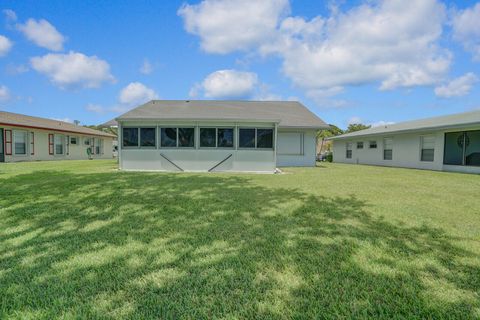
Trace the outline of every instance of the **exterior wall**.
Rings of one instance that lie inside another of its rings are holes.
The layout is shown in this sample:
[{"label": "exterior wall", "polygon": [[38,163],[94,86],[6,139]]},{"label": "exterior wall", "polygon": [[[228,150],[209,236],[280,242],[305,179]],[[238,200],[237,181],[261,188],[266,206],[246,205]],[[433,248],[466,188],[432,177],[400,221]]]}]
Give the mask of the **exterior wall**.
[{"label": "exterior wall", "polygon": [[[274,172],[276,167],[275,154],[275,149],[242,149],[238,148],[238,127],[276,128],[274,123],[245,123],[223,122],[146,122],[130,121],[119,123],[119,133],[121,138],[123,127],[157,127],[157,147],[153,148],[133,148],[123,147],[122,138],[119,139],[119,157],[120,169],[127,170],[177,171],[181,171],[170,163],[165,157],[174,163],[184,171],[203,172],[207,171],[231,155],[231,157],[215,169],[215,171],[267,172]],[[195,127],[195,148],[165,148],[159,147],[159,127]],[[231,127],[235,128],[234,132],[234,148],[199,148],[199,127]]]},{"label": "exterior wall", "polygon": [[277,166],[281,167],[288,166],[297,166],[308,167],[315,166],[316,162],[316,130],[288,129],[279,129],[277,135],[278,139],[277,144]]},{"label": "exterior wall", "polygon": [[[12,130],[12,137],[15,130],[28,132],[27,133],[26,155],[16,155],[15,150],[14,141],[12,141],[12,155],[5,154],[5,162],[33,161],[54,160],[75,160],[88,159],[87,150],[88,146],[84,144],[84,140],[88,138],[94,138],[103,139],[103,150],[102,154],[96,154],[92,155],[92,159],[109,159],[113,158],[112,151],[112,146],[113,138],[109,137],[99,136],[96,137],[82,134],[62,132],[46,130],[8,126],[1,126],[5,130]],[[49,134],[54,134],[63,135],[64,139],[64,151],[63,155],[49,154]],[[69,144],[68,149],[68,155],[65,148],[67,148],[66,139],[67,136],[72,137],[78,137],[78,145],[73,145]],[[31,132],[34,132],[34,145],[31,144]]]},{"label": "exterior wall", "polygon": [[[333,161],[339,163],[363,164],[385,166],[423,169],[443,171],[451,171],[471,173],[480,173],[480,167],[443,165],[444,153],[444,141],[446,132],[451,132],[475,130],[479,130],[480,127],[472,127],[452,130],[443,130],[420,132],[383,135],[345,139],[333,140]],[[435,135],[435,140],[434,161],[431,162],[421,161],[421,137],[425,135]],[[385,138],[393,138],[393,155],[392,160],[383,160],[383,153],[384,147],[383,142]],[[347,143],[352,143],[352,158],[346,158]],[[377,141],[377,149],[369,149],[369,140]],[[357,142],[364,142],[364,149],[357,149]]]}]

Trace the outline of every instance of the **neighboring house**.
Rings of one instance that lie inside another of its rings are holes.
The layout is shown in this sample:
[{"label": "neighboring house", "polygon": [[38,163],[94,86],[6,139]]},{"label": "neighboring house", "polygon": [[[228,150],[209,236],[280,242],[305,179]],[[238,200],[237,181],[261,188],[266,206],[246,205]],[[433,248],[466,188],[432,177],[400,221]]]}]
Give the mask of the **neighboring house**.
[{"label": "neighboring house", "polygon": [[0,162],[32,161],[39,160],[47,160],[88,159],[90,154],[90,158],[96,159],[101,158],[108,159],[112,158],[112,141],[116,136],[103,132],[61,121],[35,117],[0,111]]},{"label": "neighboring house", "polygon": [[298,102],[284,101],[219,101],[177,100],[170,101],[154,100],[136,108],[116,118],[119,130],[119,161],[121,169],[131,170],[180,171],[228,171],[273,172],[280,166],[315,166],[316,142],[316,130],[328,128],[328,125]]},{"label": "neighboring house", "polygon": [[330,138],[333,142],[333,156],[334,162],[403,167],[424,169],[473,173],[480,173],[480,111],[471,112],[419,120],[372,128]]}]

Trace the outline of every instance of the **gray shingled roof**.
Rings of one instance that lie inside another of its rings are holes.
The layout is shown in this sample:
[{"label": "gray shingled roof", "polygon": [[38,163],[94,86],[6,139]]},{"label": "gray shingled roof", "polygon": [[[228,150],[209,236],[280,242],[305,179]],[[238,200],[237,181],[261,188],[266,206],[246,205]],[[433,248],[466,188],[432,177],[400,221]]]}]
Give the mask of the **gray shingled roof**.
[{"label": "gray shingled roof", "polygon": [[210,100],[153,100],[116,118],[117,121],[132,120],[220,120],[245,121],[267,121],[278,122],[280,127],[317,128],[319,129],[328,127],[328,125],[299,102],[293,101],[232,101]]},{"label": "gray shingled roof", "polygon": [[472,125],[480,125],[480,110],[450,115],[403,122],[390,125],[380,126],[345,134],[330,138],[330,140],[343,139],[354,137],[359,137],[376,135],[394,133],[399,133],[415,131],[428,131],[438,129],[460,128]]},{"label": "gray shingled roof", "polygon": [[30,116],[19,114],[2,111],[0,111],[0,124],[7,125],[23,127],[28,127],[32,128],[43,129],[66,132],[79,133],[89,135],[101,136],[110,137],[115,137],[114,135],[100,131],[62,121]]}]

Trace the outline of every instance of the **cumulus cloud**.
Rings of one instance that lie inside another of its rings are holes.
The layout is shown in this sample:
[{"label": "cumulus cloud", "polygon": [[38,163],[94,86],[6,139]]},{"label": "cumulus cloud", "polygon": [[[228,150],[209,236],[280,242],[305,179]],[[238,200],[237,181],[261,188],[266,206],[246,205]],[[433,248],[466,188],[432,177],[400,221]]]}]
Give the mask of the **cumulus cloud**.
[{"label": "cumulus cloud", "polygon": [[13,43],[6,37],[2,35],[0,35],[0,57],[5,56],[10,50],[13,45]]},{"label": "cumulus cloud", "polygon": [[202,49],[207,52],[224,54],[238,50],[246,50],[259,45],[270,38],[277,26],[281,17],[289,12],[289,4],[288,0],[205,0],[195,5],[184,4],[177,12],[183,18],[185,28],[188,32],[200,37]]},{"label": "cumulus cloud", "polygon": [[4,85],[0,85],[0,102],[6,102],[10,100],[11,99],[11,95],[9,89]]},{"label": "cumulus cloud", "polygon": [[[308,20],[301,17],[282,17],[289,3],[276,4],[277,10],[270,12],[269,28],[256,28],[251,16],[243,19],[244,10],[237,1],[227,0],[206,0],[197,5],[185,5],[178,12],[184,18],[186,30],[200,37],[202,47],[206,52],[221,53],[250,49],[265,56],[274,54],[281,58],[283,72],[294,84],[303,89],[311,96],[318,95],[319,90],[333,90],[341,93],[340,87],[368,84],[379,84],[379,89],[388,90],[400,87],[408,87],[437,84],[449,70],[452,57],[450,52],[439,45],[443,26],[446,20],[446,10],[444,5],[437,0],[413,0],[406,6],[404,0],[389,0],[369,1],[342,12],[338,7],[327,16],[318,16]],[[232,18],[237,12],[242,12],[242,18]]]},{"label": "cumulus cloud", "polygon": [[437,86],[434,90],[435,94],[440,97],[444,98],[457,97],[467,95],[470,91],[474,84],[478,82],[478,77],[474,74],[470,72],[460,77],[454,79],[448,83],[441,86]]},{"label": "cumulus cloud", "polygon": [[259,83],[257,74],[251,72],[247,72],[232,70],[218,70],[208,75],[201,83],[194,86],[190,92],[190,97],[195,97],[200,94],[207,98],[218,99],[244,99],[252,97],[255,93],[256,87]]},{"label": "cumulus cloud", "polygon": [[33,19],[28,19],[26,23],[22,24],[17,24],[17,29],[21,31],[28,39],[37,45],[44,48],[54,51],[59,51],[63,50],[63,44],[65,41],[65,37],[52,25],[48,21],[44,19],[37,20]]},{"label": "cumulus cloud", "polygon": [[158,94],[152,89],[139,82],[132,82],[122,89],[119,95],[119,101],[122,105],[127,106],[136,106],[147,102],[151,100],[158,99]]},{"label": "cumulus cloud", "polygon": [[460,11],[456,12],[452,20],[453,36],[455,40],[459,41],[464,47],[468,51],[472,53],[475,60],[480,60],[480,3],[477,3],[476,5],[470,8]]},{"label": "cumulus cloud", "polygon": [[110,71],[110,66],[106,61],[102,60],[95,56],[87,56],[81,53],[71,51],[67,54],[49,54],[39,57],[34,57],[30,59],[31,66],[34,70],[47,76],[52,83],[62,88],[74,87],[93,88],[99,87],[105,82],[112,82],[115,80]]}]

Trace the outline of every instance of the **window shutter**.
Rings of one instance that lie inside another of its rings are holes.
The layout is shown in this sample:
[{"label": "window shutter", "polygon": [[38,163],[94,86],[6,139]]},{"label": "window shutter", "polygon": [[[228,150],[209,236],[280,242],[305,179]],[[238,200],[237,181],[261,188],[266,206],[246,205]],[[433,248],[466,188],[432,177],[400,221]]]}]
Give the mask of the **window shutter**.
[{"label": "window shutter", "polygon": [[53,155],[54,153],[54,136],[53,134],[49,134],[48,137],[49,154],[49,155]]},{"label": "window shutter", "polygon": [[91,138],[91,152],[93,156],[95,153],[95,138]]},{"label": "window shutter", "polygon": [[12,130],[5,130],[5,154],[8,155],[12,155]]},{"label": "window shutter", "polygon": [[34,132],[30,132],[30,143],[31,149],[30,147],[31,151],[30,149],[31,152],[31,155],[34,155],[35,153],[35,137]]},{"label": "window shutter", "polygon": [[66,138],[66,155],[69,155],[70,137],[70,136],[67,135],[65,138]]}]

